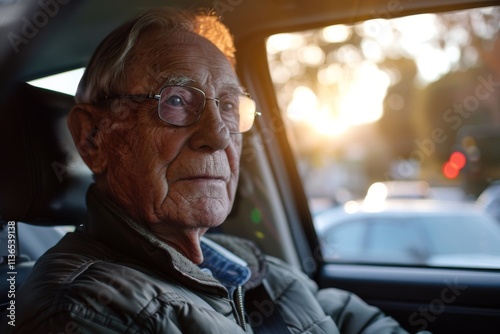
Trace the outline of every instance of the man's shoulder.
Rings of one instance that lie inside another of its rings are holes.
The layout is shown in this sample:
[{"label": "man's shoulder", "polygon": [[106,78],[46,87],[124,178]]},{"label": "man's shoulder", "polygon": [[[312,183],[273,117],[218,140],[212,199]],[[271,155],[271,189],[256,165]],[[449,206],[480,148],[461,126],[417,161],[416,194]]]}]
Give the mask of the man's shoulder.
[{"label": "man's shoulder", "polygon": [[49,286],[55,286],[59,289],[69,289],[74,285],[78,285],[79,293],[87,287],[93,290],[95,285],[105,286],[110,285],[116,287],[121,284],[129,286],[136,284],[143,287],[145,276],[154,282],[154,274],[142,267],[138,260],[132,259],[103,244],[83,232],[69,233],[43,255],[38,260],[23,287],[27,289],[40,288],[41,284]]},{"label": "man's shoulder", "polygon": [[[82,233],[68,234],[37,261],[32,271],[19,290],[16,299],[19,325],[24,328],[31,328],[35,323],[41,324],[49,320],[59,322],[63,319],[79,319],[84,322],[96,322],[105,323],[119,318],[119,314],[141,314],[142,310],[163,295],[168,294],[171,303],[180,300],[172,283],[172,289],[164,278],[160,278],[133,262],[114,253],[104,245],[100,244]],[[34,309],[29,305],[38,305]]]},{"label": "man's shoulder", "polygon": [[20,291],[27,290],[29,295],[35,289],[46,291],[51,286],[60,286],[69,284],[80,276],[86,274],[90,269],[103,262],[109,263],[115,261],[113,254],[104,246],[82,233],[76,232],[72,232],[65,235],[60,241],[37,260],[30,274],[22,286]]},{"label": "man's shoulder", "polygon": [[89,259],[98,260],[110,260],[116,257],[111,249],[104,244],[98,241],[87,234],[77,230],[74,232],[69,232],[57,243],[38,259],[36,263],[35,268],[48,261],[58,261],[55,259],[60,259],[58,265],[70,264],[74,262],[88,261]]}]

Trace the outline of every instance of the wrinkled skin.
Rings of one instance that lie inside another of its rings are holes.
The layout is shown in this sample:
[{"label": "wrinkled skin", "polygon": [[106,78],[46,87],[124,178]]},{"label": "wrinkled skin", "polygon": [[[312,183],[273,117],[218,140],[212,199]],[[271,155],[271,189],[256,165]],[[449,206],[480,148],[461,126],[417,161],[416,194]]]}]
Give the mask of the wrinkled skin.
[{"label": "wrinkled skin", "polygon": [[[88,105],[77,105],[70,114],[69,123],[75,142],[82,143],[92,128],[99,128],[93,139],[94,145],[82,155],[87,164],[95,174],[98,188],[123,207],[137,221],[147,226],[161,239],[169,244],[195,263],[200,263],[203,259],[198,240],[208,228],[220,225],[230,212],[236,191],[241,150],[241,135],[228,132],[213,101],[208,100],[200,120],[190,127],[176,127],[163,123],[156,114],[157,100],[144,100],[120,115]],[[241,90],[234,70],[223,54],[209,41],[195,34],[183,33],[166,38],[152,32],[142,38],[134,50],[134,55],[127,65],[127,91],[121,94],[158,93],[168,77],[181,77],[193,80],[190,85],[202,89],[208,97],[218,97],[231,90]],[[112,120],[102,126],[104,116]]]}]

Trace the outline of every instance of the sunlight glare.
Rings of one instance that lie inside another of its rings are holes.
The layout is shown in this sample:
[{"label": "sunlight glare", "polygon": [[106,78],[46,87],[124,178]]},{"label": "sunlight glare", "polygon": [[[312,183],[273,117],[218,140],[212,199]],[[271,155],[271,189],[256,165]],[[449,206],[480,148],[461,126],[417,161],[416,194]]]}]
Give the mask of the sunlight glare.
[{"label": "sunlight glare", "polygon": [[348,124],[337,118],[333,116],[332,110],[325,105],[322,109],[315,113],[314,117],[312,117],[307,120],[309,125],[319,134],[325,136],[334,137],[342,134],[349,128],[349,124]]},{"label": "sunlight glare", "polygon": [[282,33],[283,34],[278,34],[270,36],[267,41],[267,51],[272,54],[275,54],[286,50],[293,49],[301,47],[304,43],[304,38],[300,34]]},{"label": "sunlight glare", "polygon": [[323,50],[318,46],[313,44],[309,44],[309,45],[303,47],[299,49],[297,54],[298,58],[301,62],[310,66],[318,66],[322,64],[324,62],[325,58],[325,54]]},{"label": "sunlight glare", "polygon": [[368,190],[365,198],[365,202],[371,202],[376,201],[385,200],[388,194],[388,190],[386,185],[381,182],[376,182],[371,185]]},{"label": "sunlight glare", "polygon": [[276,83],[281,83],[281,84],[285,83],[290,80],[291,75],[289,70],[287,66],[284,66],[281,62],[273,61],[274,62],[270,62],[269,66],[273,79]]},{"label": "sunlight glare", "polygon": [[287,117],[294,121],[302,121],[309,125],[316,133],[326,136],[336,136],[342,133],[347,129],[349,125],[335,117],[331,109],[327,106],[319,106],[318,98],[314,92],[310,88],[303,86],[299,86],[294,91],[292,100],[287,109]]},{"label": "sunlight glare", "polygon": [[322,37],[324,41],[331,43],[340,43],[346,41],[351,35],[351,28],[345,25],[341,24],[337,25],[330,26],[323,28],[321,36]]},{"label": "sunlight glare", "polygon": [[[456,66],[459,59],[475,59],[474,48],[462,50],[460,46],[469,40],[466,30],[457,28],[447,35],[446,44],[442,47],[435,43],[443,32],[436,14],[422,14],[398,19],[377,19],[365,21],[362,25],[352,27],[340,24],[326,27],[318,31],[315,39],[311,39],[311,32],[278,34],[270,37],[267,42],[269,53],[279,55],[281,66],[271,62],[271,71],[276,82],[286,84],[293,93],[285,109],[289,120],[306,123],[320,136],[338,136],[352,127],[375,122],[382,117],[384,110],[384,102],[389,86],[401,82],[401,73],[384,64],[386,60],[394,59],[396,64],[400,58],[408,58],[416,64],[418,84],[422,86],[437,80]],[[393,94],[391,101],[394,109],[402,110],[406,101]],[[361,36],[362,40],[359,45],[348,43],[350,36],[355,33]],[[316,72],[316,82],[310,83],[308,75],[309,69]],[[336,47],[323,47],[325,43],[341,43]],[[301,77],[308,78],[300,83],[293,79]],[[478,27],[485,31],[487,27]]]},{"label": "sunlight glare", "polygon": [[[384,72],[378,69],[374,64],[364,61],[354,73],[354,77],[344,94],[340,94],[334,103],[329,98],[329,90],[322,91],[322,94],[318,95],[310,88],[305,86],[299,86],[294,90],[292,100],[288,106],[287,111],[287,116],[290,120],[307,122],[318,134],[325,136],[337,136],[343,133],[350,127],[357,125],[369,123],[377,121],[382,116],[383,110],[383,100],[390,82],[389,76]],[[327,82],[324,76],[322,81]]]},{"label": "sunlight glare", "polygon": [[351,126],[375,122],[380,119],[383,113],[383,100],[390,82],[389,76],[384,72],[378,69],[375,65],[366,62],[356,71],[356,76],[348,93],[341,97],[340,118],[345,122]]},{"label": "sunlight glare", "polygon": [[318,99],[316,95],[309,87],[303,86],[297,86],[294,91],[292,100],[288,106],[287,111],[287,115],[289,119],[299,121],[315,117],[314,112],[317,108],[318,104]]},{"label": "sunlight glare", "polygon": [[439,32],[439,29],[436,29],[437,25],[437,19],[435,14],[422,14],[401,18],[397,18],[390,21],[401,34],[402,39],[408,42],[408,45],[413,45],[418,48],[418,46],[431,40],[434,39]]},{"label": "sunlight glare", "polygon": [[366,39],[361,42],[361,49],[364,56],[368,59],[377,62],[379,62],[383,60],[385,55],[384,54],[379,44],[373,40],[369,39]]},{"label": "sunlight glare", "polygon": [[418,52],[417,51],[416,61],[419,71],[418,73],[420,78],[427,82],[432,82],[438,79],[443,75],[450,71],[450,63],[449,58],[446,53],[428,44],[423,44],[420,48]]},{"label": "sunlight glare", "polygon": [[348,201],[348,202],[344,204],[344,208],[345,212],[349,214],[353,214],[359,211],[360,208],[358,203],[354,201]]},{"label": "sunlight glare", "polygon": [[341,66],[340,65],[335,63],[336,64],[331,64],[320,69],[318,72],[317,78],[320,84],[325,85],[325,86],[333,84],[337,82],[341,79],[343,71]]}]

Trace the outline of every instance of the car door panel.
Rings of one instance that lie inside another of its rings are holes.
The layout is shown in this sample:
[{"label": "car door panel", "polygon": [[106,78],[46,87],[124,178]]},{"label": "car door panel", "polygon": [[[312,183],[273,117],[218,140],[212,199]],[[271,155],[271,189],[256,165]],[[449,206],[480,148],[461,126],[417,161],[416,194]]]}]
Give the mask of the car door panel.
[{"label": "car door panel", "polygon": [[494,271],[487,271],[465,270],[444,268],[371,266],[356,264],[325,264],[319,272],[319,283],[321,287],[335,287],[345,289],[356,293],[369,303],[379,307],[387,313],[394,317],[406,328],[412,332],[426,329],[435,333],[470,333],[474,332],[489,333],[497,333],[500,326],[500,300],[499,273]]}]

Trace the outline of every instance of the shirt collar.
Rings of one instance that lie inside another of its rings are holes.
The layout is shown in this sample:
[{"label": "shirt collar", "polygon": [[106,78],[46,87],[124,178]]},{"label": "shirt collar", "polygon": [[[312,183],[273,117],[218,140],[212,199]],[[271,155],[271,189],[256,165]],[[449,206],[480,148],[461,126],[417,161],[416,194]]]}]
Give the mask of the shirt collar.
[{"label": "shirt collar", "polygon": [[201,247],[204,257],[204,261],[198,266],[204,270],[209,270],[213,276],[215,278],[230,291],[233,291],[235,288],[244,284],[251,278],[251,271],[246,262],[242,259],[208,238],[202,237],[201,240]]}]

